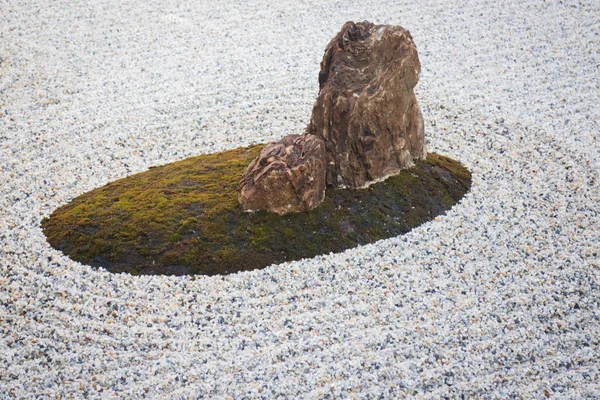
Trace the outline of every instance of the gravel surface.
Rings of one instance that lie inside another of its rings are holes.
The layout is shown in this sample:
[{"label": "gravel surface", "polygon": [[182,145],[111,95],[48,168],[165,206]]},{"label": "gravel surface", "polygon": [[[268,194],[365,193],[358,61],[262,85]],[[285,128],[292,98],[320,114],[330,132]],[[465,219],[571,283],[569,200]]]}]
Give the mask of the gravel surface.
[{"label": "gravel surface", "polygon": [[[286,1],[163,2],[134,0],[97,2],[0,0],[0,398],[148,397],[153,398],[427,398],[454,397],[503,398],[600,398],[600,3],[596,1],[364,1],[358,2]],[[459,159],[474,173],[473,189],[451,212],[404,235],[347,251],[224,277],[136,277],[112,274],[74,262],[48,246],[39,226],[40,219],[78,195],[113,180],[158,165],[196,155],[266,141],[304,130],[317,94],[319,64],[326,44],[348,19],[403,25],[413,33],[423,67],[417,93],[425,119],[429,150]]]}]

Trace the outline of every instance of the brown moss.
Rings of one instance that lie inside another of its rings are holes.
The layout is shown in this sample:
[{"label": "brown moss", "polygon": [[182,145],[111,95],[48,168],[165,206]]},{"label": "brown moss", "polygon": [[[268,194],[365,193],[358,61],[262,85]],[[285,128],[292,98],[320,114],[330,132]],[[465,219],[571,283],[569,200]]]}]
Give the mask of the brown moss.
[{"label": "brown moss", "polygon": [[254,146],[209,155],[204,155],[159,167],[119,180],[81,195],[42,221],[42,227],[51,245],[78,261],[95,266],[102,266],[113,272],[128,272],[134,274],[222,274],[265,267],[270,264],[344,250],[351,247],[402,234],[451,208],[470,188],[471,174],[459,163],[446,157],[432,154],[412,168],[366,189],[356,190],[328,189],[325,201],[313,211],[282,216],[266,212],[244,213],[238,205],[236,189],[244,169],[263,146]]}]

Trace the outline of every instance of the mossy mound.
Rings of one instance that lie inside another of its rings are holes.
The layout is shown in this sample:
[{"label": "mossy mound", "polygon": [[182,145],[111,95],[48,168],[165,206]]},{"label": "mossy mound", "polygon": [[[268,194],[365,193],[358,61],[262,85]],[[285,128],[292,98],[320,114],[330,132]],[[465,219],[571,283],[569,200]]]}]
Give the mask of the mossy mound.
[{"label": "mossy mound", "polygon": [[313,211],[282,216],[262,211],[250,214],[242,211],[237,201],[237,186],[244,169],[261,150],[261,145],[214,154],[198,156],[149,170],[114,182],[81,195],[42,221],[42,227],[51,245],[77,261],[116,272],[175,275],[196,274],[216,275],[260,268],[276,263],[335,252],[402,234],[451,208],[471,187],[471,175],[460,163],[446,157],[430,154],[426,160],[417,162],[416,166],[366,189],[328,189],[325,201]]}]

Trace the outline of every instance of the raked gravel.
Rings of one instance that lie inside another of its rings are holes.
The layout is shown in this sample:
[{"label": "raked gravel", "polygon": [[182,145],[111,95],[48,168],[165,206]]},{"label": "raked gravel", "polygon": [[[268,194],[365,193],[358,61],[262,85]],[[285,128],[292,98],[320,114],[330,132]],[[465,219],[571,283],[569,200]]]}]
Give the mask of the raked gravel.
[{"label": "raked gravel", "polygon": [[[596,1],[332,1],[79,1],[8,1],[0,1],[0,398],[349,398],[455,397],[500,398],[600,398],[600,3]],[[424,68],[416,91],[425,117],[429,150],[461,160],[473,173],[473,190],[449,212],[405,235],[347,251],[223,277],[136,277],[97,270],[73,261],[47,245],[39,221],[77,195],[151,166],[300,133],[308,122],[318,87],[317,76],[324,47],[346,20],[363,20],[402,25],[412,32]]]}]

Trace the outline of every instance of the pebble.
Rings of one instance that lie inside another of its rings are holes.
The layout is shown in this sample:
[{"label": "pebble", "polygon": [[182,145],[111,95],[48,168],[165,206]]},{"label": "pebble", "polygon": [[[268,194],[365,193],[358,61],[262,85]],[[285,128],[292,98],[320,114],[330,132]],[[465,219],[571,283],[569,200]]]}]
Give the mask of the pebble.
[{"label": "pebble", "polygon": [[[0,398],[148,397],[153,398],[425,398],[600,397],[600,143],[599,2],[470,1],[459,7],[449,0],[404,3],[367,0],[359,3],[270,1],[201,3],[142,2],[91,4],[69,1],[36,5],[18,0],[4,4],[0,23]],[[429,150],[461,160],[473,173],[473,189],[452,211],[404,235],[346,251],[223,277],[136,277],[99,270],[73,261],[48,245],[40,228],[40,219],[78,195],[122,177],[180,159],[276,139],[305,129],[317,91],[319,66],[325,46],[347,19],[404,25],[414,36],[423,66],[417,93],[424,115]]]}]

